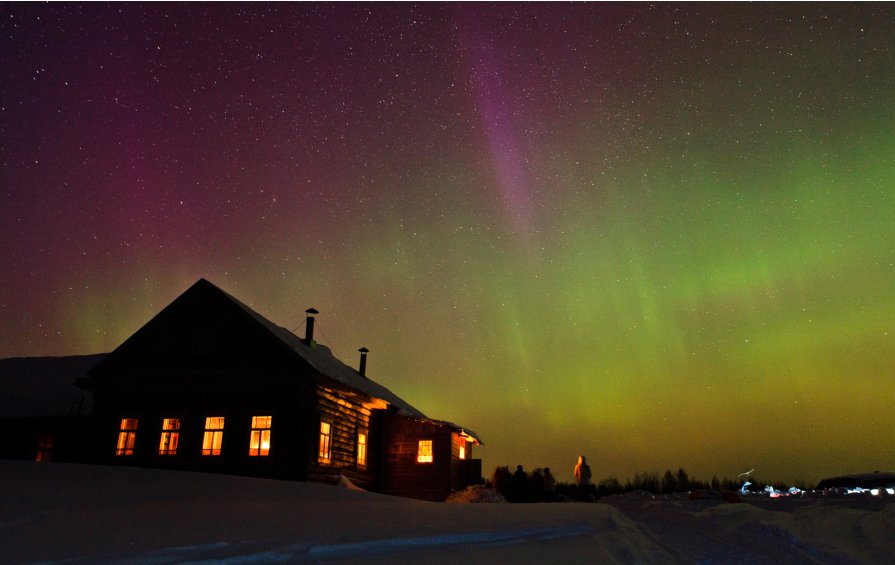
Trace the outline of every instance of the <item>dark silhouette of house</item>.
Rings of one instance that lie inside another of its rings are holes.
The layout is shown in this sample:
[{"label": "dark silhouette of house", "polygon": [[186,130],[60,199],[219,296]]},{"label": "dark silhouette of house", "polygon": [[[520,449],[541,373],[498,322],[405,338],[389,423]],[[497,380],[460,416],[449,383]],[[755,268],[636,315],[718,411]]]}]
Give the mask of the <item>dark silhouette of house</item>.
[{"label": "dark silhouette of house", "polygon": [[74,383],[103,358],[104,354],[94,355],[55,357],[27,357],[0,359],[0,458],[46,461],[58,460],[74,462],[87,460],[91,428],[89,415],[92,408],[92,395],[87,391],[78,389]]},{"label": "dark silhouette of house", "polygon": [[93,392],[93,451],[89,458],[97,462],[335,483],[343,477],[366,489],[424,499],[443,500],[451,493],[481,479],[481,461],[472,459],[472,445],[482,443],[474,432],[448,422],[431,419],[365,374],[366,349],[362,347],[358,371],[344,364],[314,340],[315,310],[309,308],[304,339],[277,325],[202,278],[96,365],[77,385]]}]

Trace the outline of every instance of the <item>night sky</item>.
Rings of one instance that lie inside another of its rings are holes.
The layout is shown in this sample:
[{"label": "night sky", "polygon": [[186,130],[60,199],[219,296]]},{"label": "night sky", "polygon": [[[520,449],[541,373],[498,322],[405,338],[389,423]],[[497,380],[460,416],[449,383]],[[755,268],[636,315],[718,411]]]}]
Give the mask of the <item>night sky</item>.
[{"label": "night sky", "polygon": [[452,420],[480,433],[486,475],[498,464],[552,467],[559,480],[568,480],[579,453],[587,455],[596,479],[682,467],[695,477],[733,476],[753,468],[761,479],[787,481],[895,468],[895,6],[888,4],[524,4],[163,4],[1,4],[0,17],[0,357],[109,352],[202,276],[281,326],[301,328],[306,307],[318,308],[317,338],[354,367],[359,346],[371,349],[367,373],[433,418]]}]

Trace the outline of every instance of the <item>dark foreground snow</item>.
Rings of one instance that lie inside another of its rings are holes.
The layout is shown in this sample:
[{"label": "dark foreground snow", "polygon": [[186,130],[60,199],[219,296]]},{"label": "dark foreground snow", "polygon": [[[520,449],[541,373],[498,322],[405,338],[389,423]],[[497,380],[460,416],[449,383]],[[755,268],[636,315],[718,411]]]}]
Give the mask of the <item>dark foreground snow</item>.
[{"label": "dark foreground snow", "polygon": [[54,561],[139,563],[358,562],[493,563],[497,562],[750,563],[808,562],[813,563],[895,563],[895,499],[875,497],[752,500],[738,504],[636,495],[613,497],[597,504],[438,504],[396,498],[323,485],[141,469],[0,461],[0,483],[4,489],[0,508],[0,563],[18,563]]}]

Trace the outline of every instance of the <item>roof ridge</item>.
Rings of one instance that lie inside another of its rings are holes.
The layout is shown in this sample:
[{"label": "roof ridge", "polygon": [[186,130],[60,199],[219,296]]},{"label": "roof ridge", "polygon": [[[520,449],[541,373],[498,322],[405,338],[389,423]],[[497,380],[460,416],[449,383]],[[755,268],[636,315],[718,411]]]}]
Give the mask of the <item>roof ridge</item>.
[{"label": "roof ridge", "polygon": [[417,417],[427,418],[424,414],[380,383],[360,374],[333,354],[330,348],[323,344],[316,348],[310,347],[290,330],[273,322],[238,299],[202,277],[187,292],[201,283],[205,283],[228,299],[256,322],[269,332],[276,341],[309,364],[323,376],[352,389],[386,401],[405,414]]}]

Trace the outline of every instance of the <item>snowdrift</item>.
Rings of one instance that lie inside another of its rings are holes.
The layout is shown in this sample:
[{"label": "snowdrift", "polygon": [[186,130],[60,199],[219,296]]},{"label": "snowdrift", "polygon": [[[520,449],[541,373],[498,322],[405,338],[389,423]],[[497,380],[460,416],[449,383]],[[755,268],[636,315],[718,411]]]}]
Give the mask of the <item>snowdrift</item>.
[{"label": "snowdrift", "polygon": [[373,562],[487,563],[502,562],[675,562],[774,563],[785,561],[837,563],[895,563],[895,498],[872,497],[759,500],[730,504],[716,500],[689,500],[686,496],[657,498],[643,493],[606,499],[596,504],[467,504],[429,503],[325,485],[147,469],[0,461],[0,482],[5,488],[0,512],[0,563],[54,562],[180,563],[185,561],[244,562]]}]

